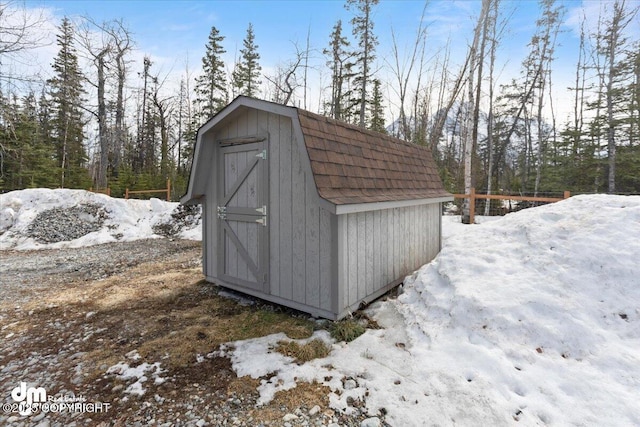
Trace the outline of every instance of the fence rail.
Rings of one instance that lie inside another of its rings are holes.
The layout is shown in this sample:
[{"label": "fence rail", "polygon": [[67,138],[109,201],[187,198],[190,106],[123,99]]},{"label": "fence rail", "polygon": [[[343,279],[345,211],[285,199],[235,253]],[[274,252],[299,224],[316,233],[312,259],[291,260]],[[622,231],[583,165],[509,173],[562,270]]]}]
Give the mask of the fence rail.
[{"label": "fence rail", "polygon": [[570,191],[563,191],[563,198],[553,197],[541,197],[527,196],[496,194],[479,194],[475,192],[475,188],[470,188],[470,194],[454,194],[454,198],[465,199],[470,199],[469,208],[469,223],[473,225],[475,217],[475,203],[477,199],[496,200],[509,200],[516,201],[539,202],[544,202],[549,203],[561,201],[570,197]]},{"label": "fence rail", "polygon": [[89,191],[95,193],[106,194],[107,196],[111,196],[111,189],[112,188],[108,187],[105,189],[93,189],[93,187],[91,187],[90,186]]},{"label": "fence rail", "polygon": [[167,186],[165,189],[147,190],[136,190],[132,191],[127,188],[125,190],[125,199],[129,199],[130,194],[135,194],[158,193],[166,193],[166,200],[170,202],[171,194],[171,184],[170,179],[167,179]]}]

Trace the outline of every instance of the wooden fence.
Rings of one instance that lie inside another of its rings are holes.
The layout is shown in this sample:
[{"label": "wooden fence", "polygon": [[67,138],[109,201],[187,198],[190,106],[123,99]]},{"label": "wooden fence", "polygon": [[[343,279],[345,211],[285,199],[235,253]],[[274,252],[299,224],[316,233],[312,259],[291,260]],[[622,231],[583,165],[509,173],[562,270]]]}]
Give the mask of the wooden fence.
[{"label": "wooden fence", "polygon": [[570,191],[564,191],[562,198],[552,197],[541,197],[525,196],[488,194],[479,194],[475,192],[475,188],[470,188],[470,194],[454,194],[454,198],[470,199],[469,214],[470,214],[469,223],[473,225],[475,216],[475,202],[477,199],[496,200],[511,200],[516,201],[539,202],[545,202],[547,203],[560,201],[570,197]]},{"label": "wooden fence", "polygon": [[90,186],[89,191],[95,193],[106,194],[107,196],[111,196],[111,188],[107,187],[106,189],[94,189],[91,187]]},{"label": "wooden fence", "polygon": [[138,190],[132,191],[127,188],[126,187],[125,194],[125,199],[129,199],[129,196],[132,194],[158,193],[166,193],[166,200],[169,201],[171,200],[171,184],[170,179],[167,179],[167,184],[166,182],[167,187],[165,189],[149,190]]}]

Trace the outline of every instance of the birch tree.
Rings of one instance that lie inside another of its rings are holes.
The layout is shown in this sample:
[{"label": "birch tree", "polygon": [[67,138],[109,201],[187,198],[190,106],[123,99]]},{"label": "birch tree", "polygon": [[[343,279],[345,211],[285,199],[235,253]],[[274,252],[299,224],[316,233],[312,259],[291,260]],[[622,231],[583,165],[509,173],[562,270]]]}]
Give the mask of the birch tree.
[{"label": "birch tree", "polygon": [[[474,79],[476,68],[476,64],[480,63],[484,60],[482,52],[478,52],[482,30],[486,25],[488,12],[489,12],[491,0],[483,0],[481,10],[474,31],[474,35],[472,43],[469,49],[468,58],[469,65],[468,69],[467,86],[467,94],[465,120],[463,127],[464,153],[464,186],[465,194],[469,194],[473,186],[472,177],[472,165],[473,157],[477,140],[477,120],[478,114],[476,113],[479,104],[475,101],[475,84],[480,85],[482,81],[481,67],[478,67],[479,74],[476,82]],[[463,205],[462,222],[468,224],[470,221],[470,199],[466,198]]]},{"label": "birch tree", "polygon": [[627,39],[624,34],[625,29],[637,14],[638,8],[628,9],[625,0],[616,0],[613,5],[613,10],[610,17],[605,22],[604,32],[597,34],[599,48],[597,53],[604,58],[604,66],[601,72],[605,83],[605,104],[606,114],[605,118],[608,164],[607,191],[612,194],[616,189],[616,132],[621,124],[618,115],[618,107],[617,102],[622,94],[621,90],[627,77],[624,73],[620,63],[624,56],[624,50],[627,46]]},{"label": "birch tree", "polygon": [[[396,80],[397,87],[394,87],[394,91],[399,99],[398,105],[399,111],[399,125],[400,137],[406,140],[413,140],[412,130],[407,115],[405,104],[409,95],[410,84],[413,80],[417,82],[416,86],[413,91],[415,100],[418,101],[418,95],[421,90],[420,83],[424,61],[426,45],[426,37],[427,29],[424,23],[425,19],[427,4],[425,3],[414,40],[407,56],[403,56],[397,41],[395,31],[391,27],[392,49],[392,62],[386,61],[390,66],[393,74]],[[413,108],[414,121],[417,119],[417,108]],[[416,67],[418,68],[417,75],[413,74]]]}]

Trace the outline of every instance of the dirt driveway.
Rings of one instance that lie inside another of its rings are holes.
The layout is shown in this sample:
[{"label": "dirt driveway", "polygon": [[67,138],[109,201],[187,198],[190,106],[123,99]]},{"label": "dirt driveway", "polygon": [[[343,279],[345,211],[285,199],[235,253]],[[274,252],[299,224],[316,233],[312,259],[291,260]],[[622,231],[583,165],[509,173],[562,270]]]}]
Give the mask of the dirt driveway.
[{"label": "dirt driveway", "polygon": [[[0,403],[4,411],[0,415],[0,425],[28,426],[119,425],[143,426],[268,425],[359,425],[365,416],[345,416],[328,409],[328,388],[315,384],[300,384],[293,390],[280,393],[267,407],[255,407],[259,379],[237,378],[228,359],[213,355],[221,343],[281,332],[294,339],[308,337],[317,326],[316,322],[304,315],[265,304],[243,305],[234,300],[218,295],[218,288],[203,281],[200,268],[201,250],[199,242],[157,239],[82,248],[20,252],[0,251]],[[30,415],[21,415],[11,394],[15,388],[19,398],[21,381],[28,387],[43,387],[53,405],[38,409]]]}]

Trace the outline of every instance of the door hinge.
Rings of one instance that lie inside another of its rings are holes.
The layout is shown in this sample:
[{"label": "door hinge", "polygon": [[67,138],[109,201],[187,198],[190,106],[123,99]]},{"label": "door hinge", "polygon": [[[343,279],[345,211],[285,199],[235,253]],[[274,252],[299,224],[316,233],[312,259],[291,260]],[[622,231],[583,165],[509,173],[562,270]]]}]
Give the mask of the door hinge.
[{"label": "door hinge", "polygon": [[264,226],[267,226],[267,220],[266,216],[264,216],[260,218],[255,220],[255,222]]},{"label": "door hinge", "polygon": [[267,209],[266,205],[264,205],[260,208],[256,208],[255,211],[259,213],[266,216],[267,214]]},{"label": "door hinge", "polygon": [[268,159],[267,158],[267,151],[268,150],[264,149],[262,151],[257,154],[256,153],[256,157],[260,158],[264,160]]},{"label": "door hinge", "polygon": [[217,215],[219,219],[226,219],[226,207],[224,206],[218,206],[217,209]]}]

